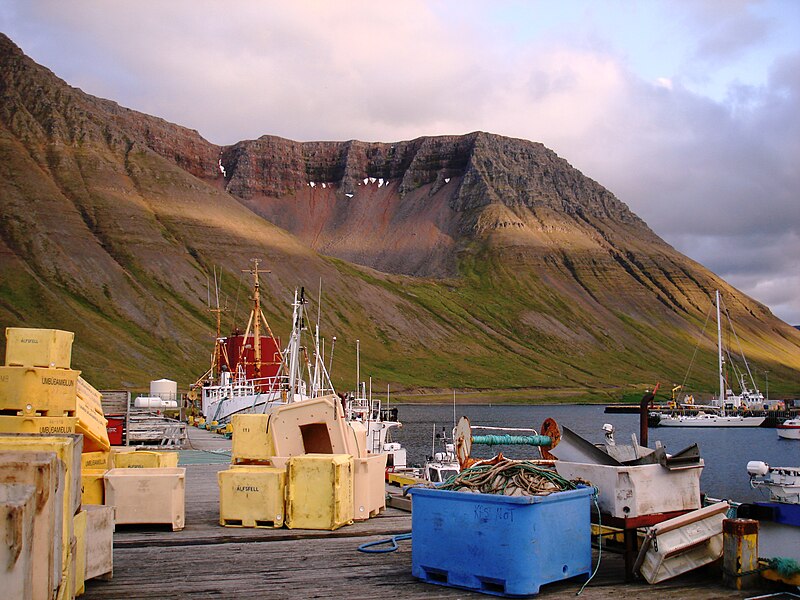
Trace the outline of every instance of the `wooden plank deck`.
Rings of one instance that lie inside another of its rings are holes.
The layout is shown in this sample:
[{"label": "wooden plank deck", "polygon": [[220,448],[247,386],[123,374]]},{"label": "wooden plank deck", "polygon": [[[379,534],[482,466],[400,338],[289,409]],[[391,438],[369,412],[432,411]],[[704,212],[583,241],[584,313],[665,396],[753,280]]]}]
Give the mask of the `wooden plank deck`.
[{"label": "wooden plank deck", "polygon": [[[226,465],[187,465],[186,492],[186,528],[175,533],[166,529],[120,526],[114,536],[114,575],[111,581],[92,580],[86,583],[85,600],[132,598],[269,598],[284,599],[325,598],[370,599],[397,596],[407,600],[426,598],[488,598],[482,594],[419,582],[411,576],[411,541],[401,541],[399,551],[385,554],[367,554],[356,551],[360,544],[411,531],[411,516],[407,513],[391,508],[375,518],[332,531],[228,528],[219,526],[217,474]],[[643,583],[623,583],[623,563],[620,556],[605,552],[597,575],[580,597],[590,599],[633,598],[667,600],[682,598],[712,599],[743,598],[754,593],[738,593],[722,587],[720,575],[701,571],[653,587]],[[582,578],[543,586],[539,596],[545,598],[574,598],[582,583]],[[226,447],[219,436],[190,428],[190,446],[197,449]]]}]

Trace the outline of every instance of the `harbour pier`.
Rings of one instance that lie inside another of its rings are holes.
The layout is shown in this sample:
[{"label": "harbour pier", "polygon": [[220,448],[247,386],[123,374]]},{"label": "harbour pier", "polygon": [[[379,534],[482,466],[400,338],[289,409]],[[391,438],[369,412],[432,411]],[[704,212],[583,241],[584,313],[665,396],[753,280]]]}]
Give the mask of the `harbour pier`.
[{"label": "harbour pier", "polygon": [[[411,541],[400,541],[396,553],[367,554],[357,551],[359,545],[411,531],[411,514],[389,507],[379,516],[332,531],[220,527],[217,473],[227,467],[227,456],[219,452],[230,448],[230,442],[210,432],[189,427],[189,450],[182,452],[181,460],[186,469],[186,527],[176,533],[166,528],[118,526],[114,536],[114,577],[107,581],[93,580],[86,583],[85,600],[132,598],[277,598],[346,598],[350,600],[398,597],[406,600],[437,598],[487,598],[481,593],[423,583],[411,576]],[[723,588],[720,568],[702,569],[654,586],[643,581],[625,582],[623,556],[603,550],[599,570],[580,596],[591,599],[617,599],[621,597],[666,600],[691,597],[696,599],[745,598],[754,594]],[[538,598],[574,598],[584,581],[583,577],[543,586]],[[469,552],[468,548],[452,548],[453,552]],[[599,557],[596,548],[593,553],[593,566]]]}]

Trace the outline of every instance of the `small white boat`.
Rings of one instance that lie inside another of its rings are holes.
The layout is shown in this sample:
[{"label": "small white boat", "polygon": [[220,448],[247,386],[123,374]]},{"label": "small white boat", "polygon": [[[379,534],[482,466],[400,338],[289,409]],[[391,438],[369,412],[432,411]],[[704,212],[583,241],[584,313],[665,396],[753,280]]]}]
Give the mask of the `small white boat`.
[{"label": "small white boat", "polygon": [[762,490],[768,493],[767,500],[736,505],[736,518],[756,519],[759,523],[758,528],[758,557],[774,558],[778,557],[800,561],[800,490],[800,467],[772,467],[763,461],[749,461],[746,466],[752,488]]},{"label": "small white boat", "polygon": [[770,501],[792,504],[800,504],[800,467],[772,467],[761,461],[750,461],[747,465],[747,470],[750,477],[750,484],[754,489],[765,488],[770,492]]},{"label": "small white boat", "polygon": [[[454,443],[447,437],[444,427],[441,433],[436,433],[436,425],[433,425],[432,456],[428,458],[423,468],[422,474],[422,478],[426,481],[433,483],[443,483],[460,472],[461,468],[456,455]],[[435,452],[436,440],[439,440],[443,451]]]},{"label": "small white boat", "polygon": [[397,420],[397,409],[382,408],[380,399],[373,399],[363,391],[357,395],[349,395],[345,400],[345,417],[347,421],[357,421],[362,423],[367,431],[367,451],[371,454],[387,454],[387,468],[401,470],[407,468],[407,458],[406,449],[396,442],[391,441],[391,429],[402,428],[402,423]]},{"label": "small white boat", "polygon": [[796,418],[785,421],[780,425],[777,426],[777,432],[779,437],[783,439],[800,440],[800,418]]},{"label": "small white boat", "polygon": [[662,415],[657,425],[671,427],[758,427],[762,425],[766,417],[740,416],[736,416],[701,412],[696,415]]}]

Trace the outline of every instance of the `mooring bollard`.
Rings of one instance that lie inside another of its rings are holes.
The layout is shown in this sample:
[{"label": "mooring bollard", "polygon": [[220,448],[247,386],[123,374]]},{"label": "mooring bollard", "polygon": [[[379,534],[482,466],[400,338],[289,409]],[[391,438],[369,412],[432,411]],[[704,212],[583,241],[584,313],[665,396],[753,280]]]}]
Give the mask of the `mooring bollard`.
[{"label": "mooring bollard", "polygon": [[723,584],[727,587],[738,590],[749,589],[756,586],[759,579],[758,560],[758,521],[750,519],[724,519],[723,524]]}]

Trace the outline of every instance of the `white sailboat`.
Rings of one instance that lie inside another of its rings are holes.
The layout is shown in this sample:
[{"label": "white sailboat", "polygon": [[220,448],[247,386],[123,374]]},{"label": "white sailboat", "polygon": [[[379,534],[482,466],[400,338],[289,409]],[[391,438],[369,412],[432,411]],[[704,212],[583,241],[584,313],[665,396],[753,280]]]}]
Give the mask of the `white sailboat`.
[{"label": "white sailboat", "polygon": [[[739,405],[734,403],[736,399],[741,401],[741,396],[734,396],[726,384],[723,366],[723,353],[720,310],[720,297],[718,289],[716,295],[716,305],[719,385],[719,397],[711,403],[719,409],[718,413],[701,412],[696,415],[662,415],[658,424],[659,426],[676,427],[757,427],[763,424],[765,417],[734,415],[727,415],[725,410]],[[743,387],[743,392],[754,397],[761,396],[759,391],[752,392]]]}]

